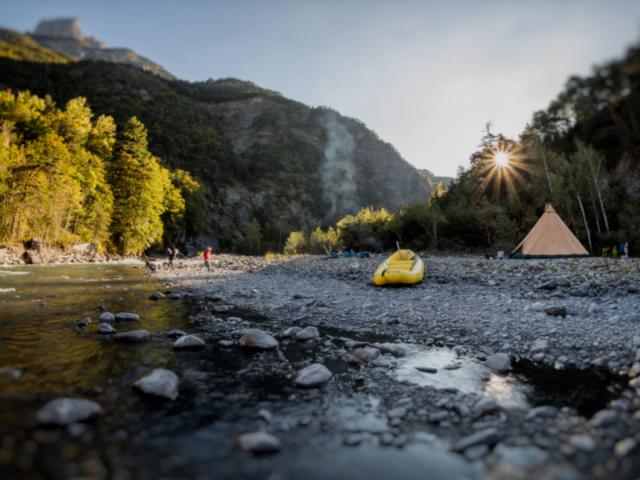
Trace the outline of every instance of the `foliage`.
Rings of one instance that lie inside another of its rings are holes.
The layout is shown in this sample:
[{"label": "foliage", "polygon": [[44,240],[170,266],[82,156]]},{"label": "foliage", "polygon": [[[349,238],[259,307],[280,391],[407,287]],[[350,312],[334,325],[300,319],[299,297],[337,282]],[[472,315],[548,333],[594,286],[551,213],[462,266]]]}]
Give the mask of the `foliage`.
[{"label": "foliage", "polygon": [[286,241],[284,248],[284,252],[287,254],[298,254],[306,252],[307,244],[306,235],[301,231],[291,231]]}]

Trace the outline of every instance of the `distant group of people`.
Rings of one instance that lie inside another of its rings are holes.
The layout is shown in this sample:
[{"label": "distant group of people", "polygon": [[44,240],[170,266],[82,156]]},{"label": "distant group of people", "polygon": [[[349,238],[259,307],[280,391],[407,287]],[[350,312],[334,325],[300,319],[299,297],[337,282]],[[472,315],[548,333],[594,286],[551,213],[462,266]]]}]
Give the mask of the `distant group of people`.
[{"label": "distant group of people", "polygon": [[611,246],[607,246],[602,248],[602,256],[605,257],[617,258],[618,257],[629,257],[628,243],[626,242],[618,245],[615,244]]},{"label": "distant group of people", "polygon": [[[167,269],[172,270],[174,267],[174,261],[181,253],[176,246],[172,246],[167,249],[167,257],[168,261],[167,265]],[[206,267],[208,272],[211,272],[211,262],[213,255],[213,251],[211,246],[208,246],[202,253],[203,262],[203,266]]]}]

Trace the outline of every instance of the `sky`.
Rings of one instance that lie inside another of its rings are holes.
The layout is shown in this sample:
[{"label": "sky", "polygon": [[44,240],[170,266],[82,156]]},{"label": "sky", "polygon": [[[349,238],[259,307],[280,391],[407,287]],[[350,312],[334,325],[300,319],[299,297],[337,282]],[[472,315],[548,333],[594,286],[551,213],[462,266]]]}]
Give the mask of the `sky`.
[{"label": "sky", "polygon": [[0,0],[3,7],[0,25],[20,31],[32,31],[41,18],[76,16],[84,33],[114,46],[126,46],[158,63],[177,76],[190,81],[234,77],[253,82],[311,106],[330,106],[344,115],[360,119],[386,141],[392,143],[408,162],[439,175],[454,176],[460,166],[467,166],[469,156],[477,149],[485,124],[490,120],[493,132],[517,138],[535,111],[546,107],[559,92],[570,74],[587,75],[593,65],[621,56],[630,44],[640,40],[640,0],[561,0],[549,1],[465,0],[437,1],[421,0],[269,0],[183,1]]}]

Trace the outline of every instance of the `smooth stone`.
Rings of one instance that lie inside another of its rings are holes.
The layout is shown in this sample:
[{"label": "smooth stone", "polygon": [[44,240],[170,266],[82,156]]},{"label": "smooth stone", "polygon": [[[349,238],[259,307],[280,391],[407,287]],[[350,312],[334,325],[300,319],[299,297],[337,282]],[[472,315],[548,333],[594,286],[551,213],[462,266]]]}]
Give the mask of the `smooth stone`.
[{"label": "smooth stone", "polygon": [[182,298],[182,295],[179,293],[171,293],[170,295],[169,293],[169,298],[174,300],[178,300]]},{"label": "smooth stone", "polygon": [[99,319],[100,322],[114,322],[115,320],[115,315],[112,313],[107,311],[100,314]]},{"label": "smooth stone", "polygon": [[505,353],[495,353],[487,358],[485,362],[486,366],[491,369],[498,372],[506,372],[511,370],[511,361],[510,356]]},{"label": "smooth stone", "polygon": [[259,432],[246,433],[238,436],[237,443],[240,449],[247,452],[258,453],[273,453],[278,452],[281,448],[281,443],[278,438],[266,432],[258,431]]},{"label": "smooth stone", "polygon": [[114,338],[117,341],[129,343],[142,343],[147,341],[150,339],[150,335],[148,331],[144,330],[134,330],[132,331],[117,333]]},{"label": "smooth stone", "polygon": [[606,409],[598,411],[589,422],[589,425],[593,427],[602,427],[607,426],[615,422],[618,418],[618,414],[615,410]]},{"label": "smooth stone", "polygon": [[37,417],[39,422],[43,424],[55,424],[61,426],[65,426],[74,423],[86,420],[94,416],[101,415],[103,411],[102,407],[97,403],[93,401],[84,399],[64,398],[58,398],[47,402],[38,412]]},{"label": "smooth stone", "polygon": [[636,377],[629,382],[629,386],[636,389],[640,390],[640,377]]},{"label": "smooth stone", "polygon": [[464,455],[467,459],[471,461],[475,461],[485,457],[489,452],[489,447],[486,445],[475,445],[464,450]]},{"label": "smooth stone", "polygon": [[173,345],[173,348],[177,350],[196,349],[203,348],[205,345],[205,341],[201,338],[195,335],[184,335],[176,340]]},{"label": "smooth stone", "polygon": [[350,358],[350,362],[356,364],[365,364],[371,362],[379,357],[381,353],[379,349],[371,347],[356,348]]},{"label": "smooth stone", "polygon": [[234,346],[235,342],[234,342],[231,340],[220,340],[218,343],[218,345],[224,348],[230,348]]},{"label": "smooth stone", "polygon": [[0,367],[0,377],[8,377],[15,380],[19,379],[23,374],[25,372],[21,369],[8,367]]},{"label": "smooth stone", "polygon": [[152,370],[154,371],[138,380],[134,383],[134,387],[140,390],[146,394],[162,397],[172,400],[175,400],[178,396],[178,392],[179,380],[177,375],[173,372],[162,368]]},{"label": "smooth stone", "polygon": [[591,452],[595,450],[596,446],[594,439],[590,436],[586,434],[579,434],[569,437],[569,444],[575,448],[582,451],[587,452]]},{"label": "smooth stone", "polygon": [[111,325],[107,323],[100,323],[97,328],[97,333],[102,334],[113,334],[117,333],[117,330]]},{"label": "smooth stone", "polygon": [[268,349],[272,349],[277,347],[279,343],[274,337],[263,331],[258,329],[248,329],[242,336],[239,341],[239,345],[245,348]]},{"label": "smooth stone", "polygon": [[174,329],[165,333],[164,335],[170,338],[178,338],[187,335],[186,332],[183,331],[178,329]]},{"label": "smooth stone", "polygon": [[488,428],[467,436],[461,439],[452,446],[453,451],[461,452],[466,450],[467,448],[479,445],[486,445],[491,446],[498,442],[499,438],[500,438],[496,428]]},{"label": "smooth stone", "polygon": [[501,410],[500,406],[495,399],[491,398],[484,398],[477,402],[473,408],[473,412],[476,417],[481,417],[485,415],[497,412]]},{"label": "smooth stone", "polygon": [[290,327],[286,329],[283,333],[283,336],[288,337],[292,337],[297,335],[302,329],[301,327],[295,326],[294,327]]},{"label": "smooth stone", "polygon": [[406,417],[407,413],[408,413],[406,408],[402,407],[397,407],[392,409],[387,412],[387,416],[391,419],[396,418],[402,419],[402,418]]},{"label": "smooth stone", "polygon": [[437,368],[421,366],[415,367],[418,371],[425,373],[433,374],[437,373],[438,369]]},{"label": "smooth stone", "polygon": [[567,309],[564,307],[559,307],[555,306],[553,307],[549,307],[544,309],[544,311],[547,315],[552,316],[561,317],[565,317],[569,314],[568,313]]},{"label": "smooth stone", "polygon": [[556,417],[559,411],[557,407],[549,405],[544,405],[542,406],[534,407],[528,412],[525,418],[529,419],[541,417],[542,418],[551,418]]},{"label": "smooth stone", "polygon": [[545,339],[536,339],[533,343],[530,349],[531,352],[540,352],[544,351],[548,349],[548,341]]},{"label": "smooth stone", "polygon": [[117,312],[115,315],[115,320],[118,321],[139,321],[140,318],[138,314],[127,312]]},{"label": "smooth stone", "polygon": [[273,420],[273,416],[271,412],[269,410],[265,409],[260,409],[257,414],[257,418],[261,419],[267,423],[271,423]]},{"label": "smooth stone", "polygon": [[151,300],[157,300],[164,299],[165,297],[165,296],[162,292],[156,291],[148,298]]},{"label": "smooth stone", "polygon": [[299,371],[296,376],[294,382],[297,387],[310,388],[320,386],[328,382],[332,378],[333,374],[324,365],[316,363],[309,366]]},{"label": "smooth stone", "polygon": [[320,334],[316,326],[308,326],[303,329],[296,334],[296,339],[303,341],[319,338]]},{"label": "smooth stone", "polygon": [[625,456],[637,447],[638,443],[633,437],[629,437],[616,442],[614,449],[614,453],[619,457],[623,457]]}]

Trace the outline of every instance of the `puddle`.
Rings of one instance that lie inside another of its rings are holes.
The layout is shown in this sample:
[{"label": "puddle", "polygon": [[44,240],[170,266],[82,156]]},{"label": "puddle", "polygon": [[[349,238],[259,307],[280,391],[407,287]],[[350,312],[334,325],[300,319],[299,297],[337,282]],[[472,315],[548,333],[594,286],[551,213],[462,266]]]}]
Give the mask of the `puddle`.
[{"label": "puddle", "polygon": [[[537,365],[527,360],[514,360],[512,372],[507,375],[497,375],[474,358],[458,355],[455,351],[445,348],[427,348],[417,345],[397,344],[406,354],[398,360],[398,367],[389,372],[395,379],[442,390],[454,390],[467,394],[475,394],[481,397],[494,399],[505,408],[523,408],[545,405],[575,408],[578,414],[588,418],[600,409],[605,408],[609,401],[619,397],[624,387],[624,381],[613,374],[595,369],[569,369],[557,370],[550,367]],[[435,373],[418,370],[427,368],[438,369]],[[453,365],[458,368],[449,370]]]}]

